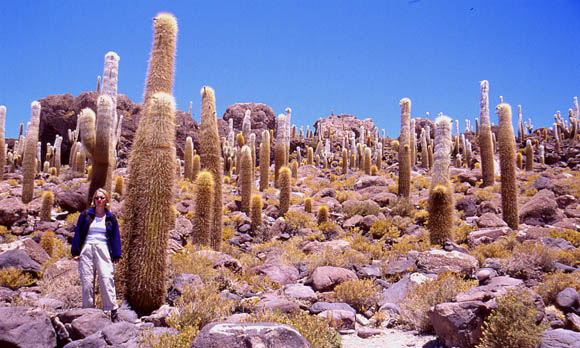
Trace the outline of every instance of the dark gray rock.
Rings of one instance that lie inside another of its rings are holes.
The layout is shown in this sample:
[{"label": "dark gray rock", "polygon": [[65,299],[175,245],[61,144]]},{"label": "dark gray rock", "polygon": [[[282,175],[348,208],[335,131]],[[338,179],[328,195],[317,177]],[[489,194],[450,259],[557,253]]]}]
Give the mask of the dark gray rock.
[{"label": "dark gray rock", "polygon": [[490,309],[481,301],[468,301],[456,303],[444,303],[436,305],[429,310],[427,314],[435,330],[436,335],[449,347],[472,347],[476,345],[482,336],[483,323],[485,319],[490,313]]},{"label": "dark gray rock", "polygon": [[75,340],[83,339],[89,336],[102,330],[107,326],[111,324],[110,318],[102,311],[98,310],[94,311],[88,312],[73,320],[70,324],[70,329],[68,330],[71,338]]},{"label": "dark gray rock", "polygon": [[27,210],[26,206],[22,202],[20,198],[13,197],[0,200],[0,225],[3,225],[9,227],[16,222],[25,218],[27,214]]},{"label": "dark gray rock", "polygon": [[24,250],[19,249],[15,249],[0,253],[0,269],[12,267],[15,268],[38,275],[42,269],[42,265],[32,259]]},{"label": "dark gray rock", "polygon": [[534,195],[530,201],[529,201],[521,207],[519,212],[520,222],[530,225],[538,225],[540,226],[548,224],[552,224],[565,217],[559,208],[553,192],[546,189],[543,189]]},{"label": "dark gray rock", "polygon": [[570,330],[562,329],[557,329],[553,330],[544,331],[541,343],[539,348],[580,348],[580,332],[575,332]]},{"label": "dark gray rock", "polygon": [[202,328],[189,348],[248,348],[271,347],[300,348],[311,348],[310,344],[297,330],[290,326],[286,325],[270,323],[246,323],[242,324],[232,323],[210,323]]},{"label": "dark gray rock", "polygon": [[71,213],[78,212],[82,211],[87,208],[88,190],[88,184],[84,184],[78,187],[55,192],[55,204],[59,206],[63,209]]},{"label": "dark gray rock", "polygon": [[477,212],[476,199],[473,197],[463,197],[465,198],[458,199],[456,203],[456,209],[463,211],[465,217],[475,216]]},{"label": "dark gray rock", "polygon": [[130,323],[124,322],[119,322],[107,326],[102,330],[102,334],[106,342],[113,346],[127,345],[127,343],[135,340],[139,334],[140,330],[136,325]]},{"label": "dark gray rock", "polygon": [[108,348],[110,347],[100,333],[95,333],[83,339],[77,340],[67,344],[62,348]]},{"label": "dark gray rock", "polygon": [[17,348],[55,348],[57,345],[56,333],[48,316],[41,311],[28,307],[16,306],[14,307],[0,307],[0,344],[2,347]]},{"label": "dark gray rock", "polygon": [[580,308],[580,296],[578,292],[573,288],[568,287],[559,292],[556,297],[556,303],[557,307],[566,313],[571,312],[577,312]]},{"label": "dark gray rock", "polygon": [[177,299],[183,292],[187,286],[198,287],[204,285],[199,275],[193,274],[181,274],[175,277],[173,281],[170,289],[168,292],[168,300],[170,304],[173,304]]},{"label": "dark gray rock", "polygon": [[350,311],[356,314],[356,310],[346,303],[341,303],[319,302],[315,302],[309,309],[309,310],[312,314],[316,314],[329,310],[345,310]]}]

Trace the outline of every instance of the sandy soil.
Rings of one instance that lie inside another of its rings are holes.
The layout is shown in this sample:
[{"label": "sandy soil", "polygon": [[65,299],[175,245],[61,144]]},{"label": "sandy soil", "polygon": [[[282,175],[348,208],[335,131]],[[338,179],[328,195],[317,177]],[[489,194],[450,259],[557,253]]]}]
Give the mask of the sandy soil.
[{"label": "sandy soil", "polygon": [[358,337],[356,333],[342,336],[342,342],[343,348],[402,348],[407,347],[424,348],[436,348],[440,346],[435,342],[436,336],[428,335],[419,335],[415,332],[411,331],[406,331],[394,329],[385,329],[382,334],[365,339]]}]

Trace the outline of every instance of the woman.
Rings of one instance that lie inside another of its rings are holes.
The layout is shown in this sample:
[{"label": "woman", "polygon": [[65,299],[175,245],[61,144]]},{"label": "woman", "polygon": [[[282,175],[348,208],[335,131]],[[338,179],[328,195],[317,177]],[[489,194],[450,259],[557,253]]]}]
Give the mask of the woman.
[{"label": "woman", "polygon": [[114,283],[114,266],[119,260],[121,256],[121,247],[119,227],[115,216],[107,209],[109,200],[107,191],[101,188],[94,193],[90,208],[80,214],[76,227],[71,249],[74,259],[79,262],[79,270],[82,288],[82,308],[93,308],[94,298],[93,288],[95,269],[98,274],[103,306],[103,310],[111,312],[111,320],[114,322],[118,321],[116,295]]}]

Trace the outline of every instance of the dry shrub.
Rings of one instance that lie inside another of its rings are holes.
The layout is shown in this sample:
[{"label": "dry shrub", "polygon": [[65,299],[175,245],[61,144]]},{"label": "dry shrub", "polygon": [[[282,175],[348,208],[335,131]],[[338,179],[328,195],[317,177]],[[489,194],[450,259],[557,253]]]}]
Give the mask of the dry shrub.
[{"label": "dry shrub", "polygon": [[515,278],[528,279],[535,279],[541,276],[541,272],[547,272],[552,271],[556,260],[556,252],[550,250],[547,246],[535,243],[536,242],[526,242],[516,246],[511,255],[502,262],[502,270],[507,274]]},{"label": "dry shrub", "polygon": [[333,299],[337,302],[343,302],[349,304],[359,312],[363,312],[375,308],[379,300],[380,294],[380,290],[378,286],[374,284],[373,279],[365,279],[363,280],[350,280],[342,283],[335,287],[334,292],[332,295]]},{"label": "dry shrub", "polygon": [[370,235],[375,239],[390,238],[398,238],[401,234],[401,230],[396,225],[390,217],[386,219],[381,219],[374,222],[369,231]]},{"label": "dry shrub", "polygon": [[392,211],[392,215],[404,217],[414,217],[415,208],[408,198],[397,198],[396,200],[389,202],[389,206]]},{"label": "dry shrub", "polygon": [[533,347],[537,347],[540,343],[543,331],[547,329],[547,325],[537,325],[536,318],[538,310],[535,306],[529,291],[524,289],[510,289],[507,293],[497,299],[498,308],[493,310],[484,323],[483,335],[477,348]]},{"label": "dry shrub", "polygon": [[514,249],[519,243],[515,240],[515,233],[512,233],[511,235],[499,238],[498,240],[493,243],[489,244],[480,244],[475,247],[471,250],[471,255],[477,258],[481,266],[484,264],[485,259],[490,258],[498,258],[503,259],[509,257]]},{"label": "dry shrub", "polygon": [[369,264],[371,259],[367,256],[353,249],[349,248],[342,251],[339,251],[327,248],[322,251],[307,255],[306,265],[309,276],[317,267],[324,266],[332,266],[345,268],[349,268],[356,264]]},{"label": "dry shrub", "polygon": [[168,276],[173,277],[184,273],[195,274],[199,275],[203,282],[210,281],[216,278],[219,272],[213,268],[213,262],[207,258],[197,253],[192,245],[188,244],[183,250],[174,254],[170,255],[168,267]]},{"label": "dry shrub", "polygon": [[218,283],[212,282],[208,282],[200,286],[186,286],[180,297],[176,300],[175,304],[176,310],[171,313],[167,320],[169,326],[181,331],[189,327],[200,329],[207,324],[213,321],[223,319],[232,313],[235,307],[234,302],[221,296]]},{"label": "dry shrub", "polygon": [[277,312],[271,312],[261,311],[250,316],[247,322],[268,322],[288,325],[294,328],[308,340],[312,347],[321,348],[342,348],[342,340],[340,334],[330,326],[330,320],[321,317],[309,315],[307,312],[300,312],[296,314],[288,314]]},{"label": "dry shrub", "polygon": [[290,229],[292,233],[296,233],[299,229],[306,228],[314,228],[316,225],[312,217],[308,214],[301,212],[297,210],[290,210],[284,215],[285,221],[287,225]]},{"label": "dry shrub", "polygon": [[66,222],[68,226],[76,226],[80,213],[81,212],[77,212],[69,214],[68,214],[66,218]]},{"label": "dry shrub", "polygon": [[391,247],[390,251],[395,254],[403,255],[412,250],[420,251],[418,252],[429,250],[431,247],[429,237],[426,233],[422,233],[417,235],[410,235],[404,236],[396,240],[394,244]]},{"label": "dry shrub", "polygon": [[200,330],[196,327],[188,326],[182,329],[178,334],[173,335],[169,333],[165,333],[158,336],[154,334],[152,329],[145,330],[139,340],[140,345],[139,346],[143,348],[189,348],[191,343],[195,338]]},{"label": "dry shrub", "polygon": [[359,195],[354,191],[350,190],[340,190],[336,192],[336,199],[341,203],[348,200],[357,199]]},{"label": "dry shrub", "polygon": [[[77,308],[81,306],[82,299],[81,296],[81,283],[77,267],[75,267],[64,272],[50,279],[45,276],[39,283],[43,296],[56,299],[64,302],[64,308],[66,309]],[[100,296],[95,293],[95,299],[100,300]],[[43,265],[44,269],[48,268],[48,262]]]},{"label": "dry shrub", "polygon": [[28,273],[22,271],[22,270],[12,267],[8,267],[6,268],[0,269],[0,286],[9,288],[13,290],[17,290],[17,289],[35,284],[35,279]]},{"label": "dry shrub", "polygon": [[380,211],[379,206],[373,201],[366,200],[368,201],[360,201],[356,204],[348,205],[342,209],[348,219],[349,218],[355,215],[367,216],[368,215],[377,215]]},{"label": "dry shrub", "polygon": [[453,273],[449,272],[445,272],[438,275],[437,279],[427,280],[411,289],[407,295],[401,306],[401,319],[404,324],[414,329],[424,332],[433,332],[433,327],[427,315],[427,311],[433,306],[442,303],[451,301],[457,294],[465,291],[477,285],[477,281],[473,280],[464,280]]},{"label": "dry shrub", "polygon": [[580,292],[580,279],[577,274],[573,273],[565,273],[562,271],[556,271],[556,272],[545,274],[543,281],[533,290],[543,297],[542,298],[546,305],[550,304],[555,303],[556,298],[557,294],[566,288],[570,287],[575,289]]},{"label": "dry shrub", "polygon": [[361,233],[353,233],[352,235],[344,237],[343,239],[349,242],[353,249],[369,256],[373,259],[381,259],[385,255],[386,251],[383,243],[378,243],[368,238]]}]

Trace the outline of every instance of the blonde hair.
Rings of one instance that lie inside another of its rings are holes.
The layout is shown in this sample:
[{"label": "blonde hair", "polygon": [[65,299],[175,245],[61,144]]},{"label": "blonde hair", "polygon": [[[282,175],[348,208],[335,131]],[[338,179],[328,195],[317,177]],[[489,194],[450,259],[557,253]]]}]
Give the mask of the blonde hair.
[{"label": "blonde hair", "polygon": [[109,208],[110,197],[108,191],[103,188],[98,188],[94,193],[91,202],[91,207],[95,208],[94,207],[96,206],[94,202],[96,197],[98,193],[102,193],[105,196],[106,200],[105,208]]}]

